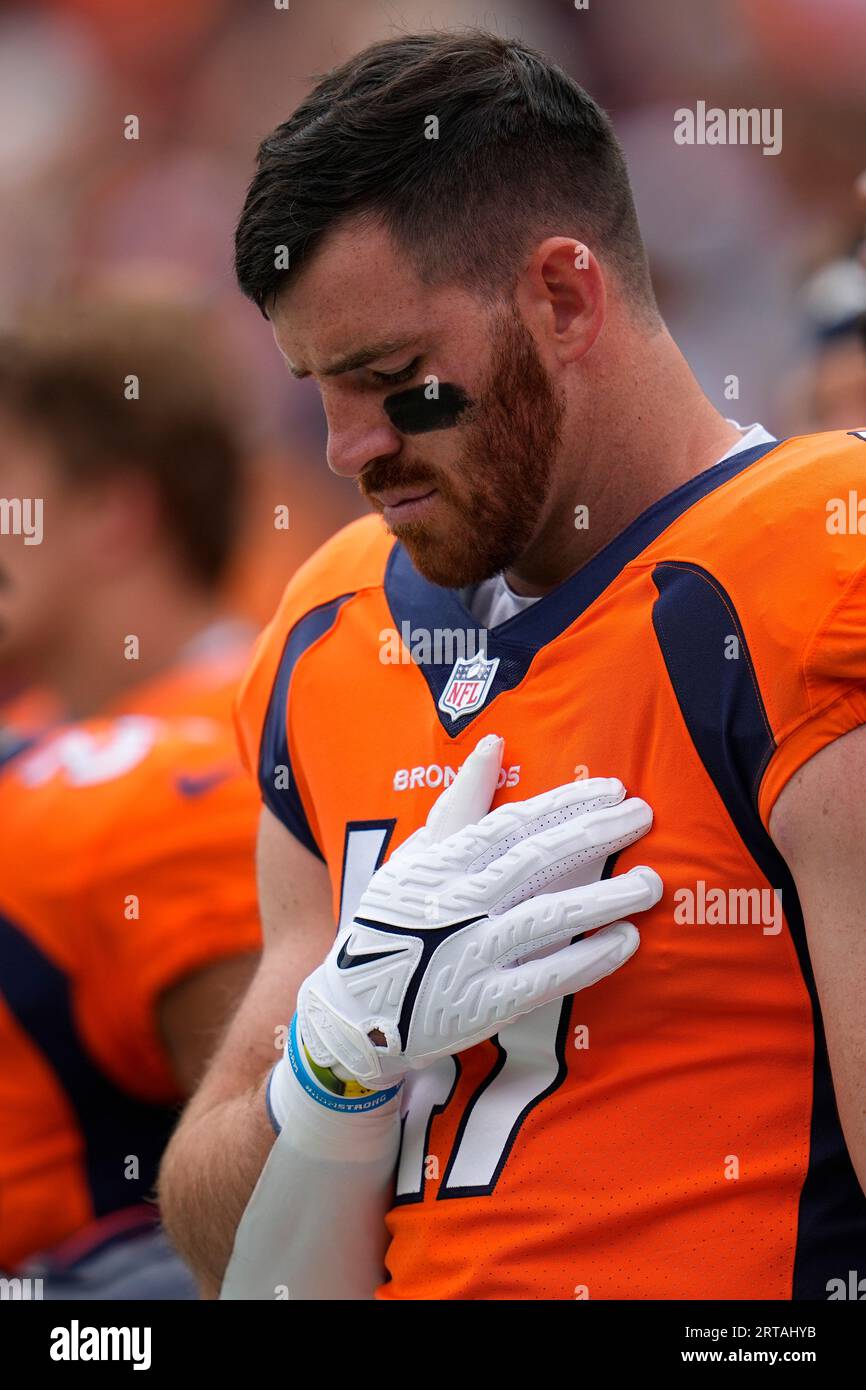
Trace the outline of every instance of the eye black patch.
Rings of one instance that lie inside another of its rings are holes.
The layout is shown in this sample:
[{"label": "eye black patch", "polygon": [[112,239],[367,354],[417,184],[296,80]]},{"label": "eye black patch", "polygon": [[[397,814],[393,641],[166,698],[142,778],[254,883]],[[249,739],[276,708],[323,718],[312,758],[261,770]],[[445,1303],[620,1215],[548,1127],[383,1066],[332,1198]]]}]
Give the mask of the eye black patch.
[{"label": "eye black patch", "polygon": [[426,394],[427,386],[419,386],[391,394],[383,402],[385,410],[392,424],[400,433],[407,434],[423,433],[453,427],[472,402],[460,386],[450,383],[440,383],[438,387],[438,397],[428,398]]}]

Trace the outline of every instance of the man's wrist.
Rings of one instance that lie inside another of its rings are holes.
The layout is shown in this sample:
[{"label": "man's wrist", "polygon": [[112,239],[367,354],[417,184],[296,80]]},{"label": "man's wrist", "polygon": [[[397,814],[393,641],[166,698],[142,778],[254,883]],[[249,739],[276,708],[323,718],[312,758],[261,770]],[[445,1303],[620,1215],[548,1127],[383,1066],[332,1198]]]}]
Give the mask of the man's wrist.
[{"label": "man's wrist", "polygon": [[[285,1123],[292,1101],[292,1093],[299,1088],[315,1103],[325,1109],[339,1113],[368,1114],[389,1104],[399,1093],[403,1081],[384,1090],[372,1091],[355,1081],[343,1081],[329,1069],[319,1067],[310,1057],[301,1037],[296,1014],[290,1025],[285,1054],[271,1071],[266,1090],[266,1104],[273,1128],[278,1134]],[[342,1091],[334,1090],[332,1086],[340,1087]]]},{"label": "man's wrist", "polygon": [[318,1064],[312,1057],[298,1028],[298,1039],[303,1062],[306,1068],[318,1082],[333,1094],[355,1099],[375,1093],[354,1078],[343,1080],[329,1067]]}]

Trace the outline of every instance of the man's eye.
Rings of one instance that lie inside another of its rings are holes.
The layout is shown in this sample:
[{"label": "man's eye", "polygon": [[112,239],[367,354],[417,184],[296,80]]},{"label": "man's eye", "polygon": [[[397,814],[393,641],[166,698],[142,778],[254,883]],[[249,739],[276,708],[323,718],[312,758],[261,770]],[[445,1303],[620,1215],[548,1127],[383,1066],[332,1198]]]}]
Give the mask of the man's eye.
[{"label": "man's eye", "polygon": [[370,374],[380,383],[386,385],[399,384],[410,380],[415,375],[421,357],[417,357],[405,367],[394,373],[387,373],[374,371]]}]

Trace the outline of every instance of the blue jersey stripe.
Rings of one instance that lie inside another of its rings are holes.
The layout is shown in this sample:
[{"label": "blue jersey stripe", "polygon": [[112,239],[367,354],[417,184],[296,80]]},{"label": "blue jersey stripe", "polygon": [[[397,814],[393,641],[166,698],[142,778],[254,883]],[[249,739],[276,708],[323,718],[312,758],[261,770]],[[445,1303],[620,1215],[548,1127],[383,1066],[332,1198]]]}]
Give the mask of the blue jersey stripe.
[{"label": "blue jersey stripe", "polygon": [[[89,1053],[79,1033],[75,1017],[73,981],[19,926],[0,914],[0,993],[13,1016],[49,1065],[75,1114],[83,1145],[82,1160],[95,1216],[99,1217],[152,1196],[160,1159],[177,1117],[175,1109],[142,1101],[121,1090],[104,1072]],[[128,1177],[129,1158],[137,1158],[138,1177]]]}]

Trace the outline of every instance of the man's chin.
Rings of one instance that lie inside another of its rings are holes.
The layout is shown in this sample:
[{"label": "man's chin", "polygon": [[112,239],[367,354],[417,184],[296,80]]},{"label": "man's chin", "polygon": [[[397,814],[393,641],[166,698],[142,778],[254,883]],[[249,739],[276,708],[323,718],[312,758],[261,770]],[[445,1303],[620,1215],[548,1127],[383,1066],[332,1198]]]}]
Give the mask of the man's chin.
[{"label": "man's chin", "polygon": [[459,589],[478,584],[500,572],[503,567],[492,558],[480,553],[476,537],[474,543],[468,540],[461,546],[453,536],[446,539],[408,527],[392,528],[393,533],[406,550],[416,571],[433,584],[447,589]]}]

